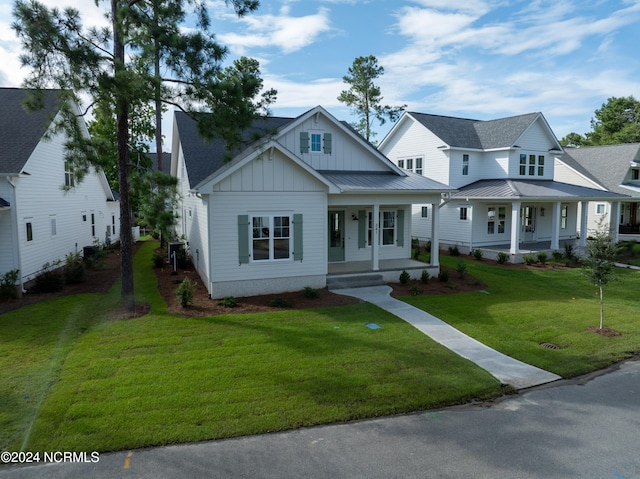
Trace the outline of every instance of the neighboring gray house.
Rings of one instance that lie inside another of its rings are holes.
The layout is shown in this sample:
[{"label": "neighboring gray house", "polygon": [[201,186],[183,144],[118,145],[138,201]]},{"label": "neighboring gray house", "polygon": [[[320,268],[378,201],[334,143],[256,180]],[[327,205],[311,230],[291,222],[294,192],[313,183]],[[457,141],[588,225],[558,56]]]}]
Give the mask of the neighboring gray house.
[{"label": "neighboring gray house", "polygon": [[621,200],[619,209],[615,202],[605,201],[594,201],[589,203],[588,216],[589,216],[588,231],[595,231],[601,219],[604,225],[609,225],[612,219],[617,228],[618,234],[640,234],[640,143],[574,148],[565,148],[565,153],[556,159],[555,170],[556,180],[629,196]]},{"label": "neighboring gray house", "polygon": [[[33,278],[42,270],[44,264],[65,259],[66,253],[83,252],[83,247],[92,245],[94,241],[117,241],[119,237],[119,204],[111,190],[103,172],[92,170],[79,185],[64,161],[64,149],[65,137],[60,133],[54,133],[45,139],[45,133],[50,132],[53,120],[58,111],[58,96],[55,90],[46,91],[45,108],[36,112],[28,113],[22,106],[27,94],[25,90],[12,88],[0,88],[0,200],[0,275],[19,268],[21,284]],[[65,185],[71,187],[67,192],[62,189]]]},{"label": "neighboring gray house", "polygon": [[[400,167],[449,185],[457,190],[440,204],[440,241],[442,247],[457,245],[464,253],[476,249],[508,252],[514,261],[520,261],[523,250],[558,250],[563,240],[576,240],[579,229],[577,225],[587,223],[586,208],[582,216],[578,216],[579,203],[591,201],[620,201],[621,196],[598,188],[592,188],[559,182],[554,179],[554,159],[562,154],[562,149],[542,113],[533,113],[487,121],[483,121],[410,112],[405,112],[379,146],[380,151]],[[434,209],[426,205],[414,207],[412,217],[414,235],[423,240],[432,239],[428,220]]]},{"label": "neighboring gray house", "polygon": [[[181,201],[178,234],[186,239],[193,262],[213,298],[228,296],[242,296],[300,290],[305,286],[320,288],[326,286],[328,276],[378,272],[387,280],[398,281],[400,271],[411,262],[411,224],[409,216],[413,204],[438,204],[442,194],[451,191],[447,186],[397,167],[346,124],[338,121],[322,107],[317,107],[296,118],[268,118],[259,120],[244,134],[251,144],[227,155],[222,141],[205,142],[198,135],[196,122],[184,113],[176,111],[174,121],[171,173],[179,178]],[[434,276],[439,271],[438,252],[434,247],[430,265],[419,264],[415,277],[425,268]],[[437,215],[432,218],[437,236]]]}]

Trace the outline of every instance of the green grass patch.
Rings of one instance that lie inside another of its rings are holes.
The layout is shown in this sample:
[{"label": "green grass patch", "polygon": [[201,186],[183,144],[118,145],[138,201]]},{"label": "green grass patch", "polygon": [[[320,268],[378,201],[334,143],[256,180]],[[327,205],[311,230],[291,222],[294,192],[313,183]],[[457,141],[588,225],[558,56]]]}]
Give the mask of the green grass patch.
[{"label": "green grass patch", "polygon": [[[489,285],[486,291],[449,295],[404,297],[403,300],[432,314],[491,347],[520,360],[566,377],[571,377],[599,369],[640,352],[640,324],[637,320],[638,294],[640,287],[640,272],[622,269],[618,270],[620,280],[609,284],[604,290],[605,312],[604,325],[623,334],[616,337],[603,337],[586,330],[590,326],[599,326],[599,300],[596,288],[590,284],[579,269],[559,270],[523,270],[502,266],[493,266],[474,262],[469,264],[469,274]],[[443,266],[455,267],[455,258],[442,257]],[[561,346],[558,350],[543,349],[540,344],[547,342]]]},{"label": "green grass patch", "polygon": [[[141,247],[134,260],[136,300],[151,303],[151,313],[145,317],[126,320],[108,320],[98,312],[116,308],[119,296],[119,283],[106,295],[69,296],[9,313],[0,318],[3,348],[8,352],[0,358],[2,372],[0,387],[0,449],[105,451],[237,436],[439,407],[502,394],[498,381],[481,369],[441,347],[399,319],[369,304],[313,310],[289,310],[263,314],[190,318],[169,314],[158,291],[150,260],[156,242],[148,242]],[[364,325],[372,321],[382,327],[373,331]]]}]

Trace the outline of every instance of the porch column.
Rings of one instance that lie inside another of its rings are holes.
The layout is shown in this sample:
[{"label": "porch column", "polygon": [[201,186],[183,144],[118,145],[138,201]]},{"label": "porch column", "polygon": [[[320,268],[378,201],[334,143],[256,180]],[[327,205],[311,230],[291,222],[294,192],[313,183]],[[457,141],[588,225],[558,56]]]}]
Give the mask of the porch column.
[{"label": "porch column", "polygon": [[551,250],[555,251],[559,249],[559,242],[560,220],[561,204],[562,203],[558,202],[553,203],[552,214],[551,242],[550,246]]},{"label": "porch column", "polygon": [[432,205],[431,230],[432,228],[431,249],[430,255],[431,259],[431,265],[435,267],[439,267],[439,203],[434,203]]},{"label": "porch column", "polygon": [[517,201],[512,203],[511,222],[511,233],[510,254],[514,256],[519,253],[520,231],[521,228],[520,223],[520,213],[521,203]]},{"label": "porch column", "polygon": [[586,247],[586,241],[588,234],[588,230],[587,226],[588,222],[588,212],[589,202],[585,201],[581,202],[580,234],[579,245],[581,247]]},{"label": "porch column", "polygon": [[611,217],[609,222],[609,226],[610,232],[612,239],[612,241],[615,245],[619,240],[619,231],[620,211],[620,207],[621,203],[619,201],[611,202],[612,209],[611,207]]},{"label": "porch column", "polygon": [[380,213],[378,204],[374,204],[372,207],[372,262],[371,267],[372,271],[379,271],[379,220]]}]

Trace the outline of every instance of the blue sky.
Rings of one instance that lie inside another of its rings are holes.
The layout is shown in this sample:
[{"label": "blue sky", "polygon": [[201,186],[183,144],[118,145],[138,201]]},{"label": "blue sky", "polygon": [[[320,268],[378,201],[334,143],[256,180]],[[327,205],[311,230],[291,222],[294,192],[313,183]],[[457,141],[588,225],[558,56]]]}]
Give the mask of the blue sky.
[{"label": "blue sky", "polygon": [[[386,73],[377,80],[387,105],[408,104],[408,110],[479,119],[489,119],[538,111],[542,112],[559,139],[571,131],[582,133],[589,130],[593,112],[612,96],[634,96],[640,100],[640,0],[413,0],[262,0],[258,11],[241,19],[236,18],[222,0],[208,2],[215,32],[220,42],[229,48],[229,61],[243,54],[260,60],[265,86],[278,89],[278,102],[270,109],[275,116],[296,116],[317,105],[322,105],[341,120],[355,121],[349,110],[335,99],[346,86],[341,79],[357,56],[375,55]],[[11,20],[11,1],[0,0],[0,86],[18,86],[26,73],[18,68],[19,45],[8,25]],[[46,0],[47,5],[74,5],[86,14],[85,25],[103,21],[90,0]],[[376,128],[379,142],[389,129],[388,125]]]}]

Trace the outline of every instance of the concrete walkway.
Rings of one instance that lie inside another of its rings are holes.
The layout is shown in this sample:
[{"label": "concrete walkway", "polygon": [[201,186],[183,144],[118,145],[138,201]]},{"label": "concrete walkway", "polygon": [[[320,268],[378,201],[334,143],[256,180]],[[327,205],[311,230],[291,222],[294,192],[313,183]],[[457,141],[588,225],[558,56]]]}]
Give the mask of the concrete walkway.
[{"label": "concrete walkway", "polygon": [[392,289],[385,285],[345,289],[332,290],[333,293],[356,297],[373,304],[404,320],[437,342],[463,357],[473,362],[490,373],[503,383],[518,389],[527,388],[554,381],[562,378],[557,375],[524,363],[490,348],[463,333],[437,318],[421,310],[403,302],[395,299],[390,296]]}]

